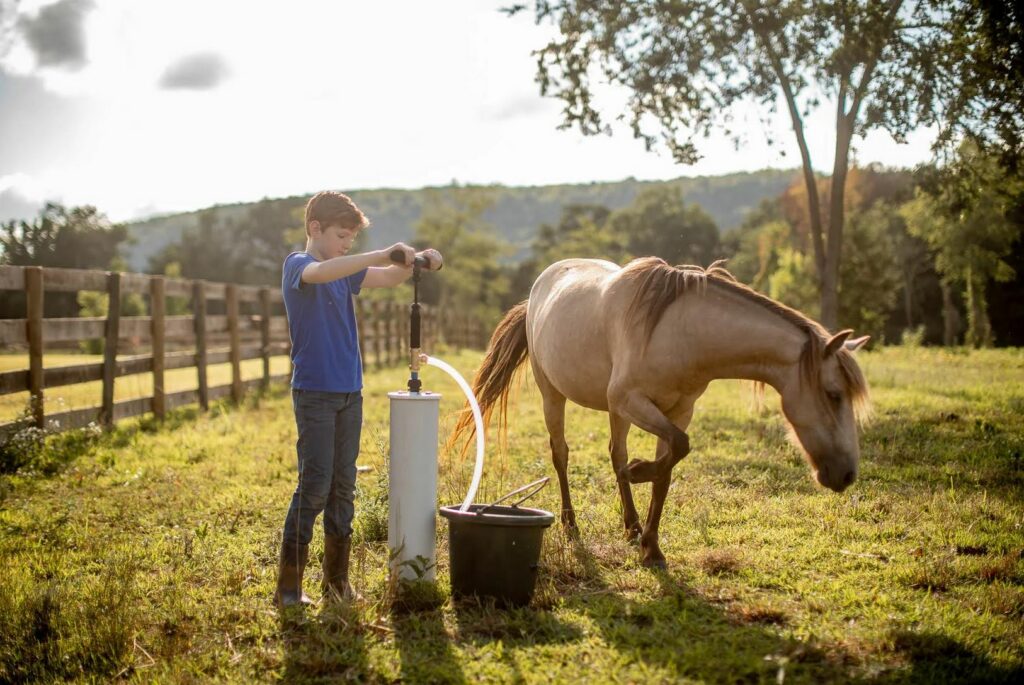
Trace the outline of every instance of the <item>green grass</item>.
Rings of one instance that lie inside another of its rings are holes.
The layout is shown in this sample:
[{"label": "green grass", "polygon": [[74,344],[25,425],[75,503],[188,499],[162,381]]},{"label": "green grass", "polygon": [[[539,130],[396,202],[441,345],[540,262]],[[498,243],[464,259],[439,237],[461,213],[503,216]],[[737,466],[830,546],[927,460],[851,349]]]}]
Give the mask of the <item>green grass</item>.
[{"label": "green grass", "polygon": [[[876,418],[863,434],[861,480],[840,496],[815,486],[802,459],[788,443],[774,403],[759,416],[743,383],[715,382],[703,398],[690,431],[693,452],[677,467],[661,529],[668,572],[641,569],[636,549],[622,538],[617,494],[606,450],[606,415],[571,407],[569,416],[570,476],[583,538],[578,544],[565,538],[558,524],[547,530],[538,590],[530,608],[510,611],[449,601],[446,523],[438,522],[438,599],[397,603],[385,575],[387,551],[381,537],[388,404],[385,392],[405,385],[402,370],[367,374],[362,462],[376,469],[360,476],[352,579],[365,601],[353,607],[317,609],[303,618],[281,619],[271,605],[278,537],[295,478],[294,425],[288,396],[282,388],[237,407],[218,403],[207,413],[177,411],[162,427],[149,420],[125,423],[109,434],[53,437],[40,456],[61,468],[4,476],[0,488],[0,681],[107,681],[116,678],[149,682],[261,681],[482,682],[1021,682],[1024,669],[1024,352],[887,348],[861,356],[876,399]],[[489,448],[480,501],[545,475],[553,475],[537,392],[528,381],[513,406],[507,454]],[[461,502],[471,474],[472,462],[443,454],[439,482],[441,504]],[[434,369],[424,371],[427,386],[444,392],[442,415],[460,407],[455,385]],[[322,530],[317,530],[306,590],[317,596]],[[652,455],[654,440],[636,430],[629,439],[632,455]],[[469,376],[480,354],[443,357]],[[556,512],[557,488],[547,487],[532,503]],[[639,510],[645,511],[649,487],[635,487]]]},{"label": "green grass", "polygon": [[[49,414],[101,405],[102,381],[95,381],[47,389],[44,392],[44,409]],[[152,374],[145,373],[119,377],[115,381],[115,401],[153,396]],[[0,396],[0,424],[17,419],[29,407],[29,393],[25,391]],[[168,370],[165,374],[165,392],[170,393],[198,388],[197,370],[193,367]],[[103,355],[72,354],[55,354],[49,353],[44,356],[44,368],[103,362]],[[207,368],[209,388],[232,382],[230,363],[210,364]],[[23,354],[0,354],[0,372],[28,368],[28,356]],[[262,359],[252,359],[241,362],[241,372],[243,380],[262,377]],[[271,358],[271,375],[287,373],[289,368],[288,356],[276,356]]]}]

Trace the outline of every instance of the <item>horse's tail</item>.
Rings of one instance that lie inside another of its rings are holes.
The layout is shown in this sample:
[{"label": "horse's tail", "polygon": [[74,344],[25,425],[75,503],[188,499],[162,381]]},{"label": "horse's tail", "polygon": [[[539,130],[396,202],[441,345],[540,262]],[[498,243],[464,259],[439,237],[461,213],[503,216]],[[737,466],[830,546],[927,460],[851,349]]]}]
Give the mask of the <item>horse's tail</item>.
[{"label": "horse's tail", "polygon": [[[473,391],[480,406],[485,428],[489,425],[493,410],[498,406],[501,419],[501,428],[503,436],[507,428],[507,404],[513,378],[528,356],[526,328],[527,301],[523,301],[508,311],[496,328],[490,340],[487,352],[473,381]],[[469,440],[475,434],[475,425],[472,413],[467,405],[462,413],[448,441],[449,447],[455,445],[465,436],[466,442],[463,447],[463,452],[468,448]]]}]

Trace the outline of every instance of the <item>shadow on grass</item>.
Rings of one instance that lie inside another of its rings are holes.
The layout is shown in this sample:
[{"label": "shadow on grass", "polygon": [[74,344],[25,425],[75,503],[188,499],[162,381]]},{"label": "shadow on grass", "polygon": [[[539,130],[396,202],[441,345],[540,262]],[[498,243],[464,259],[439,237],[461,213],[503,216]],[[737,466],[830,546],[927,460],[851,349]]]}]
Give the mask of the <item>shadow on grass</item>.
[{"label": "shadow on grass", "polygon": [[582,639],[583,635],[576,626],[562,622],[551,611],[541,608],[524,607],[503,609],[490,601],[464,597],[454,604],[458,632],[457,636],[460,643],[480,645],[499,640],[508,647],[516,647],[572,643]]},{"label": "shadow on grass", "polygon": [[443,608],[446,598],[434,582],[420,581],[405,585],[398,591],[392,603],[391,615],[395,641],[400,657],[401,682],[412,683],[443,683],[462,684],[467,682],[444,621]]},{"label": "shadow on grass", "polygon": [[[603,640],[629,660],[668,670],[670,677],[715,682],[945,682],[1022,682],[1020,669],[999,667],[985,656],[942,634],[892,633],[879,656],[899,667],[868,675],[860,657],[837,645],[800,641],[783,635],[772,625],[786,623],[785,612],[708,600],[671,571],[636,569],[636,573],[653,573],[660,588],[648,598],[630,599],[605,583],[600,566],[583,544],[572,545],[578,572],[562,595],[563,608],[586,615],[599,630]],[[527,613],[508,618],[508,623],[530,621],[547,613],[541,610],[523,610]]]},{"label": "shadow on grass", "polygon": [[1024,490],[1024,441],[1018,433],[995,425],[986,420],[964,418],[960,413],[908,420],[896,415],[888,415],[875,419],[867,429],[862,439],[862,446],[871,452],[871,464],[876,467],[901,467],[900,477],[920,483],[933,483],[936,469],[956,466],[971,470],[977,486],[1019,501]]},{"label": "shadow on grass", "polygon": [[893,650],[909,661],[909,673],[901,673],[898,677],[882,678],[880,682],[891,681],[933,683],[940,682],[944,685],[952,685],[958,683],[1024,683],[1024,667],[1006,669],[999,667],[961,643],[943,634],[932,632],[916,632],[900,630],[893,632],[890,636]]},{"label": "shadow on grass", "polygon": [[283,671],[281,675],[282,683],[366,682],[372,679],[372,672],[368,663],[365,641],[365,629],[355,611],[345,606],[326,607],[318,616],[316,608],[304,610],[295,607],[283,613],[280,618],[280,631],[285,654]]}]

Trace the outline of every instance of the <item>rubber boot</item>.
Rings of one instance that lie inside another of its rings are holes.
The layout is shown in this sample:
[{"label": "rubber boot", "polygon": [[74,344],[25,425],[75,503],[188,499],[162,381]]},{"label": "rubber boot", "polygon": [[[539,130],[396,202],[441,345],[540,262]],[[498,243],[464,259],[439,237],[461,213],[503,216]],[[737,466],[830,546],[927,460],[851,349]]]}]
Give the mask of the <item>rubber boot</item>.
[{"label": "rubber boot", "polygon": [[361,599],[352,589],[348,581],[348,576],[351,545],[351,536],[338,537],[331,535],[325,535],[325,542],[323,562],[323,599],[340,599],[348,601]]},{"label": "rubber boot", "polygon": [[308,545],[300,545],[293,543],[282,543],[280,558],[278,582],[274,597],[275,603],[282,608],[300,605],[309,605],[313,603],[302,590],[302,582],[304,570],[308,559]]}]

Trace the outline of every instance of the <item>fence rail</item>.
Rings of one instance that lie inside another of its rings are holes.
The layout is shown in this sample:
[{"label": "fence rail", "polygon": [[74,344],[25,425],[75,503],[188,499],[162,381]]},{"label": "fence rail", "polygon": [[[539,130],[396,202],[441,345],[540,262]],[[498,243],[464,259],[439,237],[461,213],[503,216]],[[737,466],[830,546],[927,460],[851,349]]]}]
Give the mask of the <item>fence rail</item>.
[{"label": "fence rail", "polygon": [[[118,420],[152,412],[159,419],[176,407],[196,403],[204,410],[212,400],[228,397],[237,402],[247,390],[288,379],[289,374],[270,375],[270,358],[290,353],[289,333],[279,289],[130,273],[37,267],[0,266],[0,298],[15,290],[25,294],[25,318],[0,319],[0,350],[27,350],[28,368],[0,372],[0,396],[28,391],[28,417],[0,424],[0,444],[23,427],[36,427],[55,432],[73,429],[95,422],[108,427]],[[408,307],[392,301],[371,301],[355,298],[363,367],[381,368],[406,361],[408,353]],[[425,306],[422,334],[425,349],[432,349],[440,340],[454,347],[482,348],[487,342],[481,322],[467,315]],[[46,292],[77,293],[83,290],[108,294],[108,312],[106,317],[48,318],[43,317]],[[102,380],[100,405],[47,414],[44,401],[46,389]],[[45,368],[44,351],[91,340],[103,340],[103,361]],[[153,374],[153,396],[114,401],[115,379],[138,374]],[[197,388],[170,393],[165,392],[165,371],[191,367],[197,370]],[[140,294],[147,303],[148,316],[121,316],[123,295]],[[213,387],[208,386],[208,366],[227,362],[231,365],[231,383]],[[241,361],[262,359],[262,377],[245,380],[241,378]],[[167,315],[168,297],[188,302],[189,313]],[[207,313],[209,301],[221,302],[216,314]]]}]

